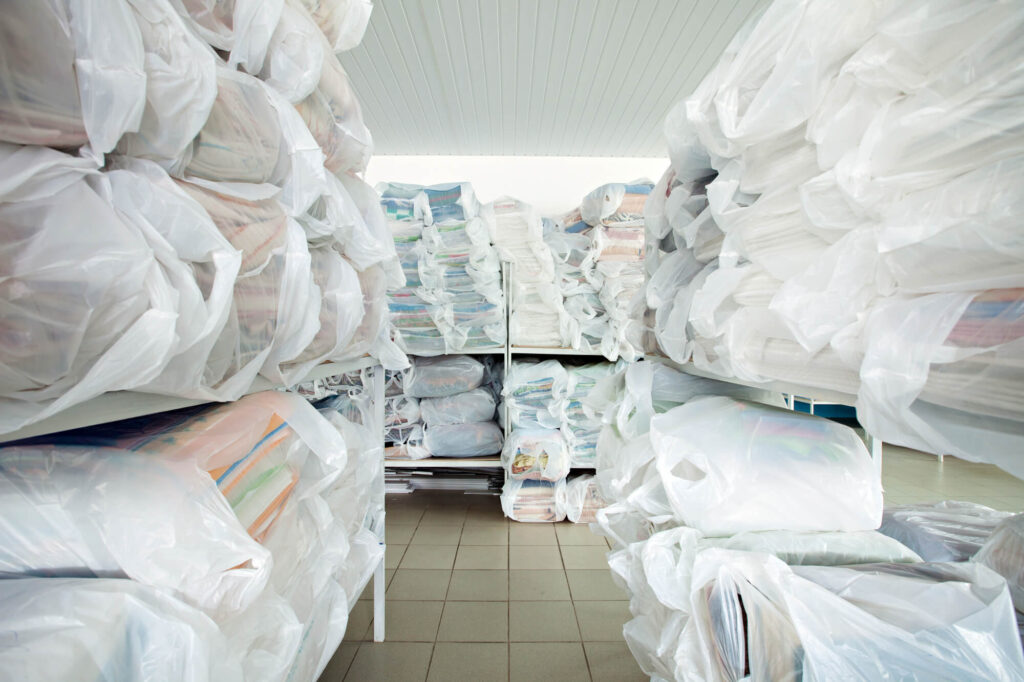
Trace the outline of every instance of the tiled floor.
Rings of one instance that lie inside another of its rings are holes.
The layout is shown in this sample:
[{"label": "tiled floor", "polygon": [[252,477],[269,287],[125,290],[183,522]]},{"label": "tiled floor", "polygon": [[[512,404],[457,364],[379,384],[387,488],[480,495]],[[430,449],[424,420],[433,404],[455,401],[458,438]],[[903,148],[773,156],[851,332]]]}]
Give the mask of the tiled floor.
[{"label": "tiled floor", "polygon": [[[624,594],[613,584],[604,556],[608,546],[585,526],[511,523],[503,518],[497,498],[421,492],[387,498],[387,642],[372,644],[372,585],[351,614],[346,639],[321,677],[321,682],[488,681],[522,682],[591,680],[595,682],[645,680],[621,638],[621,625],[630,618]],[[886,504],[961,499],[1009,511],[1024,511],[1024,483],[989,465],[978,465],[947,456],[942,464],[933,456],[886,444],[882,461]]]},{"label": "tiled floor", "polygon": [[511,523],[503,517],[497,498],[422,492],[387,497],[387,566],[386,643],[372,643],[372,584],[351,614],[345,640],[321,677],[321,682],[486,681],[646,681],[621,637],[622,626],[630,617],[625,594],[613,584],[604,554],[609,550],[603,538],[593,535],[585,525]]}]

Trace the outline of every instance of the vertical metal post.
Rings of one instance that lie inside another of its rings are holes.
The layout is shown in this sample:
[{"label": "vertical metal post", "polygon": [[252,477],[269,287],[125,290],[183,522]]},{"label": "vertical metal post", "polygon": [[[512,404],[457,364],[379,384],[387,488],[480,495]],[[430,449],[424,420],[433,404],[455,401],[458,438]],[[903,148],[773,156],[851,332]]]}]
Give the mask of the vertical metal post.
[{"label": "vertical metal post", "polygon": [[867,443],[874,466],[881,480],[882,466],[883,441],[866,432]]},{"label": "vertical metal post", "polygon": [[[386,588],[385,573],[385,560],[383,555],[374,571],[373,610],[374,633],[373,637],[375,642],[383,642],[385,637],[385,592]],[[372,392],[373,396],[373,409],[376,432],[380,438],[380,449],[381,457],[379,465],[383,474],[384,464],[384,445],[385,373],[383,367],[379,366],[373,368]],[[386,510],[385,508],[379,530],[379,543],[385,547]],[[382,500],[385,495],[380,490]],[[381,476],[381,485],[383,485],[383,476]]]}]

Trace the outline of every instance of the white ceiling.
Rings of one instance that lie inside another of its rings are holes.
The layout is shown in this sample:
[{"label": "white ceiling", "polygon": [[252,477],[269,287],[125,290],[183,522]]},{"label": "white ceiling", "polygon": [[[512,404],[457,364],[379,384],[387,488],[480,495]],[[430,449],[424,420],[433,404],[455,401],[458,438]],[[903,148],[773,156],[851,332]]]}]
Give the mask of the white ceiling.
[{"label": "white ceiling", "polygon": [[670,107],[693,90],[744,21],[768,0],[377,0],[362,45],[340,56],[358,96],[378,154],[454,155],[666,156],[661,126]]}]

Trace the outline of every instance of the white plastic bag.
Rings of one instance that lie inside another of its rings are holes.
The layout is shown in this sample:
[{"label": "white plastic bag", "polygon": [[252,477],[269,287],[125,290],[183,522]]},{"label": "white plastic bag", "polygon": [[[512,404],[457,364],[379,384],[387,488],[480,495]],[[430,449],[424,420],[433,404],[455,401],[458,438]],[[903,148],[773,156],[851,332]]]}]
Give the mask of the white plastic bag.
[{"label": "white plastic bag", "polygon": [[486,388],[479,388],[447,397],[431,398],[425,398],[420,401],[423,422],[428,426],[451,424],[460,424],[489,421],[494,418],[496,405],[493,394]]},{"label": "white plastic bag", "polygon": [[709,535],[729,535],[744,531],[775,530],[825,531],[830,530],[873,530],[880,525],[882,509],[881,483],[863,442],[852,429],[821,418],[719,397],[707,397],[694,400],[651,419],[651,437],[657,456],[657,466],[676,519]]},{"label": "white plastic bag", "polygon": [[0,643],[0,665],[8,676],[21,680],[91,679],[172,679],[184,682],[206,682],[210,680],[241,681],[243,677],[240,657],[210,618],[155,589],[129,580],[22,579],[0,581],[0,628],[13,635]]},{"label": "white plastic bag", "polygon": [[966,561],[976,554],[998,525],[1011,515],[1007,512],[1000,512],[980,504],[956,501],[945,501],[932,504],[898,505],[886,508],[884,512],[880,532],[899,541],[916,552],[926,561]]},{"label": "white plastic bag", "polygon": [[501,430],[494,421],[472,423],[429,425],[424,429],[423,447],[435,457],[471,457],[496,454],[502,451],[503,436]]},{"label": "white plastic bag", "polygon": [[352,49],[360,43],[367,26],[373,6],[371,0],[301,0],[312,15],[328,40],[334,51],[338,52]]},{"label": "white plastic bag", "polygon": [[564,438],[558,430],[534,428],[516,428],[509,435],[500,454],[509,479],[537,479],[553,481],[565,478],[570,469],[570,459]]},{"label": "white plastic bag", "polygon": [[260,76],[268,85],[282,94],[289,102],[296,103],[310,95],[320,80],[322,67],[325,56],[323,42],[319,36],[319,29],[305,10],[299,3],[285,0],[280,20],[272,36]]},{"label": "white plastic bag", "polygon": [[1017,611],[1024,612],[1024,514],[1017,514],[1004,520],[998,525],[972,560],[987,566],[1004,577],[1007,581],[1012,599]]},{"label": "white plastic bag", "polygon": [[213,480],[189,459],[152,456],[114,448],[40,445],[11,447],[0,450],[0,536],[0,574],[7,578],[29,576],[52,577],[125,577],[144,585],[167,590],[180,599],[218,619],[243,611],[261,594],[268,582],[272,564],[270,553],[250,538]]},{"label": "white plastic bag", "polygon": [[563,478],[557,481],[529,480],[518,480],[510,478],[504,484],[500,500],[505,516],[517,522],[559,522],[565,519],[565,513],[558,500],[566,484]]},{"label": "white plastic bag", "polygon": [[416,358],[412,366],[406,373],[403,380],[406,395],[418,398],[437,398],[456,395],[477,388],[482,384],[484,376],[484,365],[470,356],[460,355],[435,358]]},{"label": "white plastic bag", "polygon": [[595,521],[597,511],[607,505],[599,490],[596,479],[590,475],[582,475],[573,479],[566,484],[564,496],[562,503],[566,517],[573,523],[583,523],[588,524]]},{"label": "white plastic bag", "polygon": [[337,251],[328,247],[310,249],[313,278],[321,293],[320,328],[312,342],[292,363],[309,368],[327,359],[341,359],[362,320],[364,313],[362,293],[356,271]]},{"label": "white plastic bag", "polygon": [[252,75],[259,73],[264,61],[268,45],[282,13],[283,0],[170,0],[177,11],[188,21],[195,32],[213,47],[230,53],[228,64],[232,69],[239,65]]}]

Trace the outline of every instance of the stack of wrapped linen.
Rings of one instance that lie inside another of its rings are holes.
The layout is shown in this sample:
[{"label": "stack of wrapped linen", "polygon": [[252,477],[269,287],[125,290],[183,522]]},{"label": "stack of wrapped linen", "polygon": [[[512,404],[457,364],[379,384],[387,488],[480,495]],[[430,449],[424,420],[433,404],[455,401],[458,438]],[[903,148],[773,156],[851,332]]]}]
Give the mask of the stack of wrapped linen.
[{"label": "stack of wrapped linen", "polygon": [[1003,105],[1022,100],[1023,8],[999,2],[960,3],[953,0],[874,3],[839,19],[828,0],[778,1],[740,31],[696,91],[672,111],[664,124],[672,165],[652,194],[646,210],[649,239],[659,265],[648,293],[659,348],[673,359],[749,383],[778,381],[847,394],[865,428],[877,438],[927,451],[993,463],[1019,476],[1024,475],[1023,324],[1024,252],[1016,235],[1024,208],[1019,190],[1021,108]]},{"label": "stack of wrapped linen", "polygon": [[480,209],[470,184],[462,183],[427,187],[382,182],[377,189],[382,195],[381,203],[390,219],[392,233],[406,277],[405,287],[389,291],[389,305],[395,337],[401,347],[412,354],[429,355],[473,349],[500,347],[505,344],[506,332],[500,261],[486,225],[478,216]]},{"label": "stack of wrapped linen", "polygon": [[336,18],[333,44],[300,3],[247,0],[199,5],[170,0],[142,0],[85,7],[50,2],[45,11],[13,7],[0,30],[4,86],[0,87],[0,167],[5,178],[0,194],[6,286],[0,288],[8,330],[0,344],[0,432],[12,431],[107,391],[127,389],[219,401],[238,399],[259,373],[277,383],[293,383],[317,363],[372,353],[390,365],[403,366],[404,358],[386,336],[383,286],[400,278],[391,239],[372,191],[359,177],[372,145],[345,73],[331,45],[359,43],[366,20],[365,3],[316,2]]}]

